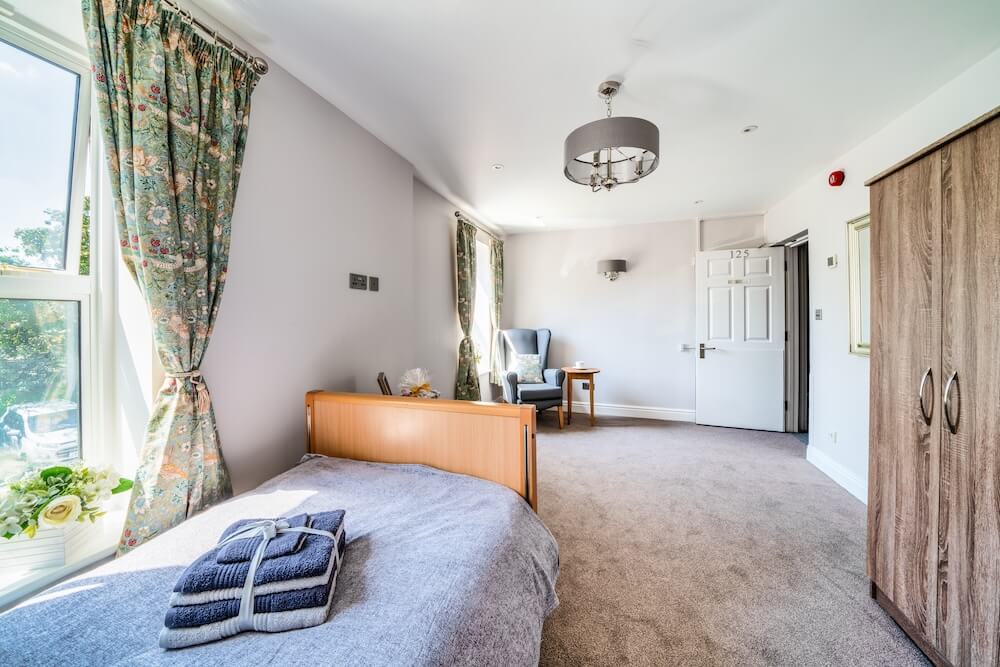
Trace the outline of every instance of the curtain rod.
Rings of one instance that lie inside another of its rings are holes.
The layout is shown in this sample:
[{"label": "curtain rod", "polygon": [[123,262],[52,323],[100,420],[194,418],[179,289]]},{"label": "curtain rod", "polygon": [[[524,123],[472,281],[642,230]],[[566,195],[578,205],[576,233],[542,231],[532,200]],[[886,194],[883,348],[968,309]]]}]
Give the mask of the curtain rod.
[{"label": "curtain rod", "polygon": [[482,225],[470,219],[459,211],[455,211],[454,215],[458,219],[467,222],[477,228],[477,230],[481,231],[490,237],[495,240],[502,241],[502,239]]},{"label": "curtain rod", "polygon": [[259,75],[264,76],[269,70],[268,63],[262,58],[254,56],[239,47],[233,42],[224,37],[211,27],[193,16],[191,12],[182,8],[173,0],[161,0],[162,4],[178,14],[186,22],[209,36],[217,45],[221,45],[237,57],[243,60]]}]

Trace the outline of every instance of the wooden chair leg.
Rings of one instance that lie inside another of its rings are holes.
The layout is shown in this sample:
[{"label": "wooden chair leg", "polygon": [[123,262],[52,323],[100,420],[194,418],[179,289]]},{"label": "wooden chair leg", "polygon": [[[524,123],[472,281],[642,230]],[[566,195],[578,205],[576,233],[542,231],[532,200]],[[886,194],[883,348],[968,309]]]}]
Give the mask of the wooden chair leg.
[{"label": "wooden chair leg", "polygon": [[560,404],[557,408],[559,427],[561,431],[564,427],[563,406]]}]

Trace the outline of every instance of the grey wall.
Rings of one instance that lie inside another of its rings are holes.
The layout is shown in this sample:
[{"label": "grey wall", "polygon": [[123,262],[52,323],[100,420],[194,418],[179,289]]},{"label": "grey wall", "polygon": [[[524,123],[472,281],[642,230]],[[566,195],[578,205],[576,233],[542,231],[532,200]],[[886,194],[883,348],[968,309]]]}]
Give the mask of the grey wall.
[{"label": "grey wall", "polygon": [[[604,369],[596,382],[595,402],[615,406],[655,409],[649,416],[683,417],[694,408],[694,354],[677,350],[680,343],[694,344],[694,261],[697,233],[694,221],[515,235],[507,238],[505,254],[505,327],[548,327],[554,332],[549,365],[563,366],[578,360]],[[762,231],[762,218],[758,216],[712,222],[702,230],[704,248],[719,247],[731,240],[751,240]],[[613,283],[595,272],[598,259],[626,258],[629,271]]]},{"label": "grey wall", "polygon": [[456,224],[454,214],[456,207],[418,180],[414,180],[413,191],[414,247],[417,274],[413,277],[415,292],[414,297],[415,315],[413,332],[416,337],[415,365],[430,370],[433,387],[442,393],[443,398],[453,398],[455,378],[457,370],[457,347],[460,335],[455,303],[455,276],[454,261]]},{"label": "grey wall", "polygon": [[[764,217],[768,239],[778,241],[807,228],[809,233],[810,307],[824,310],[823,321],[811,321],[810,435],[807,458],[861,500],[866,500],[868,472],[869,358],[849,354],[849,302],[846,221],[869,212],[869,195],[863,181],[1000,104],[1000,49],[976,64],[847,153],[834,159],[770,209]],[[847,177],[844,186],[829,188],[827,174],[834,169],[845,169]],[[826,268],[826,258],[835,254],[840,259],[836,268]]]},{"label": "grey wall", "polygon": [[[413,176],[410,164],[274,63],[254,94],[249,139],[234,218],[229,273],[218,322],[202,368],[213,396],[224,452],[237,491],[247,489],[293,465],[305,451],[303,399],[308,389],[374,392],[377,372],[384,371],[392,378],[418,362],[412,332],[415,312],[413,197]],[[379,293],[347,289],[348,271],[380,276]]]}]

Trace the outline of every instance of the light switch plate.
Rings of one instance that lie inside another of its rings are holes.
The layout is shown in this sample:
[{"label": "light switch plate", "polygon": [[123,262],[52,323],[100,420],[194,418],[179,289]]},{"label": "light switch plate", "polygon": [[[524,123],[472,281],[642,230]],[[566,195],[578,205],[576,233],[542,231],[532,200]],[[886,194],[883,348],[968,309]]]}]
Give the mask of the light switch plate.
[{"label": "light switch plate", "polygon": [[349,285],[351,289],[367,290],[368,283],[367,276],[361,274],[349,273]]},{"label": "light switch plate", "polygon": [[375,292],[379,291],[379,277],[375,276],[368,276],[368,287],[369,291],[373,291]]}]

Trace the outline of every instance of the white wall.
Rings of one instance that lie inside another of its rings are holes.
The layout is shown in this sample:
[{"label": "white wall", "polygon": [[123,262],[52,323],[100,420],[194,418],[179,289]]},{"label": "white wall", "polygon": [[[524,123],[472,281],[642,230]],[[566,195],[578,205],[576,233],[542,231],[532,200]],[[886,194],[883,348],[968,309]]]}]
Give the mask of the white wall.
[{"label": "white wall", "polygon": [[413,278],[415,286],[415,316],[413,332],[417,339],[416,356],[413,365],[429,369],[431,375],[432,385],[445,398],[453,398],[457,365],[457,349],[460,333],[455,303],[455,275],[454,262],[456,219],[454,215],[455,206],[418,180],[414,180],[413,191],[414,246],[417,273]]},{"label": "white wall", "polygon": [[[379,370],[393,378],[417,363],[414,353],[414,273],[413,176],[410,164],[273,62],[253,96],[249,136],[234,217],[228,279],[217,324],[202,367],[213,397],[224,453],[237,491],[247,489],[293,465],[305,451],[304,393],[311,389],[375,392]],[[380,292],[348,290],[348,271],[380,276]]]},{"label": "white wall", "polygon": [[[677,350],[680,343],[694,344],[694,258],[697,240],[696,222],[688,221],[512,235],[505,244],[505,327],[551,328],[553,336],[548,365],[558,367],[580,360],[603,369],[595,383],[595,398],[600,412],[692,420],[694,406],[695,354]],[[706,249],[736,239],[750,240],[762,230],[761,217],[748,217],[708,223],[702,234]],[[629,270],[613,283],[595,272],[598,259],[625,258]]]},{"label": "white wall", "polygon": [[[866,499],[868,459],[868,359],[848,354],[849,334],[846,221],[869,212],[869,193],[863,181],[1000,104],[1000,49],[952,81],[849,152],[832,161],[768,211],[764,218],[768,240],[778,241],[804,229],[809,229],[810,291],[811,309],[822,308],[823,321],[811,320],[810,444],[807,457],[858,497]],[[827,174],[834,169],[845,169],[847,178],[844,185],[836,189],[827,186]],[[825,257],[836,254],[840,260],[836,269],[827,269]]]}]

